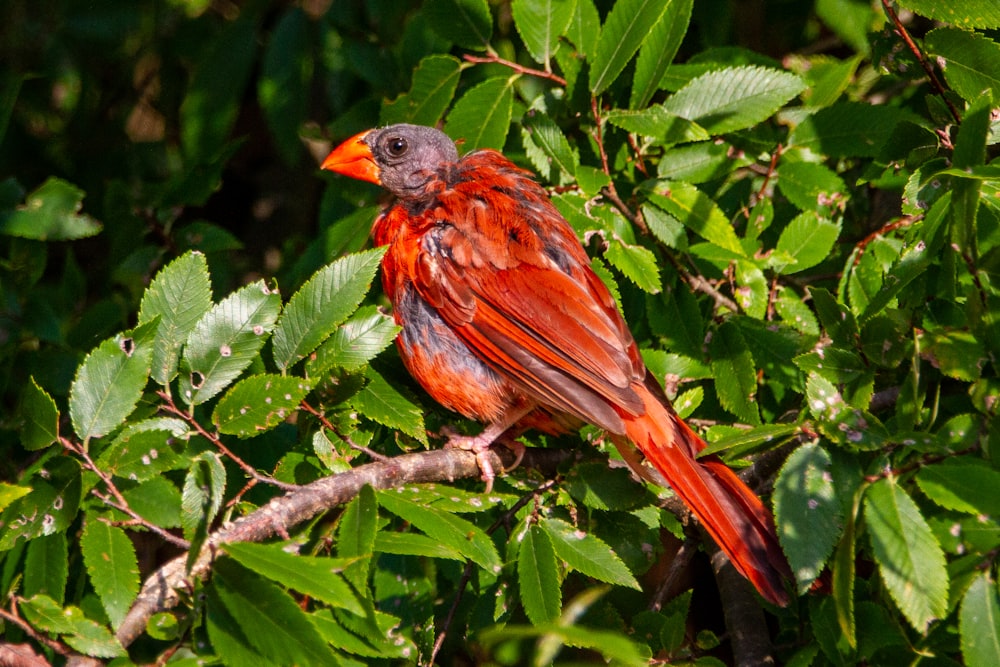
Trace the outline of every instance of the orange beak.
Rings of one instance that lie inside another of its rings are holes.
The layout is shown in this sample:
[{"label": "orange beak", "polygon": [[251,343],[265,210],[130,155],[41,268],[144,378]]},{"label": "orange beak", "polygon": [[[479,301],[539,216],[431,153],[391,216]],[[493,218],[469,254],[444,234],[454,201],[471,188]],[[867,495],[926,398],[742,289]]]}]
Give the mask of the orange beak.
[{"label": "orange beak", "polygon": [[372,130],[366,130],[346,140],[331,152],[322,163],[321,168],[353,178],[381,185],[380,170],[375,162],[373,154],[364,139]]}]

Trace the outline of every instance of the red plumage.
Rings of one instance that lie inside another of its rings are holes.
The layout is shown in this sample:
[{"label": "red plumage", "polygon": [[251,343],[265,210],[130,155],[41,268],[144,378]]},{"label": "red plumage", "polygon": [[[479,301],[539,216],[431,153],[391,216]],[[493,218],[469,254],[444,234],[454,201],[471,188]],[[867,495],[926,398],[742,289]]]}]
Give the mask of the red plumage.
[{"label": "red plumage", "polygon": [[[788,603],[785,581],[791,574],[777,541],[770,513],[754,494],[718,457],[695,457],[707,445],[677,417],[661,389],[648,374],[635,343],[606,286],[590,268],[590,260],[572,229],[531,176],[494,150],[473,151],[460,159],[452,141],[435,129],[400,124],[355,136],[330,153],[323,168],[380,184],[396,195],[395,203],[374,222],[374,242],[389,247],[383,263],[383,288],[393,304],[395,320],[403,329],[396,342],[407,369],[433,398],[448,408],[488,424],[475,445],[485,446],[510,427],[539,427],[555,431],[580,419],[605,429],[633,468],[645,477],[664,481],[678,494],[734,564],[771,603]],[[655,468],[659,476],[642,465],[633,447]]]}]

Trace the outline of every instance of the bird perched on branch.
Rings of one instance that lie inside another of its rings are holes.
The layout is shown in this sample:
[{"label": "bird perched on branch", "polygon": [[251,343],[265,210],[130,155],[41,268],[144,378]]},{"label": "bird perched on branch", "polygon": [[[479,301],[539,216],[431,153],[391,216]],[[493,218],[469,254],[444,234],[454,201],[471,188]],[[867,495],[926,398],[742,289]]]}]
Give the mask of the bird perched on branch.
[{"label": "bird perched on branch", "polygon": [[636,473],[673,489],[743,575],[771,602],[783,606],[790,600],[784,584],[791,574],[775,534],[771,513],[741,479],[716,456],[696,457],[707,444],[676,415],[663,391],[645,367],[632,336],[607,287],[596,274],[576,234],[531,175],[494,150],[477,150],[460,157],[452,139],[430,127],[401,124],[359,133],[336,148],[324,161],[321,168],[381,185],[396,197],[392,205],[376,219],[373,229],[375,244],[389,246],[383,261],[382,282],[401,332],[396,342],[401,356],[412,376],[443,406],[487,425],[478,437],[466,437],[461,444],[477,452],[488,484],[493,475],[482,453],[500,436],[535,427],[555,433],[583,420],[604,429]]}]

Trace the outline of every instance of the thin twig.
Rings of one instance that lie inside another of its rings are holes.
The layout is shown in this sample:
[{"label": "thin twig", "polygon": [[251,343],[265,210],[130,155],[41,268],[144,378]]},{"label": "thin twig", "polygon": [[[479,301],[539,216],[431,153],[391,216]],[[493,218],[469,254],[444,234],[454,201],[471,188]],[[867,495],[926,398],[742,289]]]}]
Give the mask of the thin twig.
[{"label": "thin twig", "polygon": [[860,261],[863,254],[868,245],[878,238],[884,236],[897,229],[908,226],[923,219],[923,215],[916,216],[904,216],[888,223],[877,230],[871,233],[855,245],[857,251],[853,264],[856,267]]},{"label": "thin twig", "polygon": [[28,623],[24,620],[16,613],[16,598],[11,596],[12,607],[15,611],[10,611],[0,608],[0,618],[1,618],[17,626],[27,635],[37,642],[44,645],[57,654],[64,656],[72,655],[72,650],[65,645],[40,634]]},{"label": "thin twig", "polygon": [[916,58],[930,80],[933,87],[946,104],[956,124],[961,124],[961,117],[958,110],[947,96],[945,87],[936,74],[927,58],[916,44],[899,18],[890,0],[882,0],[883,6],[894,26],[895,32],[899,35]]},{"label": "thin twig", "polygon": [[499,64],[507,67],[519,73],[549,80],[563,86],[567,86],[567,81],[563,78],[551,72],[529,68],[503,58],[495,54],[490,54],[486,56],[477,56],[470,54],[465,54],[463,57],[467,62],[479,64]]},{"label": "thin twig", "polygon": [[165,403],[160,407],[163,411],[181,418],[187,423],[201,436],[210,442],[221,452],[235,463],[250,477],[272,485],[284,491],[291,491],[299,487],[296,485],[283,482],[260,472],[244,461],[228,448],[217,435],[209,432],[191,414],[177,406],[170,395],[160,390],[158,394]]},{"label": "thin twig", "polygon": [[300,403],[300,408],[317,418],[322,426],[334,434],[350,447],[355,450],[366,454],[376,461],[384,461],[390,458],[367,447],[356,443],[348,436],[340,432],[324,414],[303,399]]},{"label": "thin twig", "polygon": [[59,440],[63,448],[82,459],[85,468],[98,476],[112,496],[108,496],[93,488],[90,492],[109,506],[126,514],[139,524],[168,541],[184,549],[190,548],[189,543],[150,522],[133,510],[126,499],[116,486],[111,476],[97,466],[84,447],[68,438],[60,436]]}]

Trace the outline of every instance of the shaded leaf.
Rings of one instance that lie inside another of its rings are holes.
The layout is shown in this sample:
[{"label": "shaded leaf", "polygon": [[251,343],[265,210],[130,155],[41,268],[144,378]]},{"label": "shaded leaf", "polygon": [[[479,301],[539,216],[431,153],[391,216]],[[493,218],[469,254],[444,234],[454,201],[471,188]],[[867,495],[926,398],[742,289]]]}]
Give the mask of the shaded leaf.
[{"label": "shaded leaf", "polygon": [[756,399],[757,391],[757,383],[756,370],[753,357],[741,332],[731,322],[725,322],[716,331],[712,338],[709,349],[712,359],[712,370],[715,381],[716,392],[723,407],[746,423],[759,424],[760,420]]},{"label": "shaded leaf", "polygon": [[0,211],[0,234],[43,241],[58,241],[79,239],[95,235],[101,231],[101,224],[88,215],[80,213],[85,192],[70,183],[55,177],[51,177],[29,195],[24,204],[11,211]]},{"label": "shaded leaf", "polygon": [[498,150],[503,148],[510,125],[513,101],[512,78],[504,77],[497,77],[486,80],[467,91],[455,104],[447,119],[445,126],[446,133],[456,140],[463,140],[462,149],[468,151],[480,148],[492,148]]},{"label": "shaded leaf", "polygon": [[966,665],[991,665],[1000,664],[1000,599],[997,592],[997,585],[985,571],[976,577],[963,597],[959,617],[959,630],[962,652]]},{"label": "shaded leaf", "polygon": [[650,202],[673,216],[687,227],[703,238],[711,243],[741,256],[745,254],[741,243],[728,219],[712,198],[694,186],[683,182],[670,182],[663,193],[647,193]]},{"label": "shaded leaf", "polygon": [[475,50],[482,50],[486,48],[492,35],[492,19],[487,0],[428,0],[423,6],[422,11],[431,27],[443,38],[462,47]]},{"label": "shaded leaf", "polygon": [[344,609],[360,616],[365,616],[365,609],[342,573],[353,561],[352,559],[307,556],[288,552],[282,544],[268,545],[249,543],[227,543],[224,548],[227,554],[242,565],[259,574],[286,587],[326,603],[334,607]]},{"label": "shaded leaf", "polygon": [[409,92],[400,95],[395,99],[382,104],[381,118],[382,124],[408,123],[433,126],[439,122],[453,99],[459,81],[461,70],[461,64],[454,56],[434,54],[424,57],[413,73]]},{"label": "shaded leaf", "polygon": [[132,543],[122,529],[99,520],[95,515],[89,515],[79,542],[89,577],[111,621],[112,626],[117,628],[123,620],[139,590],[139,575],[137,557]]},{"label": "shaded leaf", "polygon": [[518,553],[517,567],[520,596],[526,614],[534,625],[556,620],[561,610],[561,595],[558,569],[554,550],[547,534],[536,525],[532,524],[524,528]]},{"label": "shaded leaf", "polygon": [[919,632],[923,632],[934,619],[943,618],[947,612],[948,592],[948,575],[945,565],[945,558],[940,546],[915,503],[892,478],[885,478],[871,485],[865,494],[864,513],[879,571],[891,596],[912,626]]},{"label": "shaded leaf", "polygon": [[778,527],[778,535],[797,582],[799,593],[805,593],[811,584],[820,574],[840,536],[843,520],[842,505],[837,495],[830,469],[832,464],[829,454],[817,444],[807,444],[792,452],[779,473],[774,489],[775,522]]},{"label": "shaded leaf", "polygon": [[[272,664],[335,665],[339,662],[308,617],[289,595],[263,577],[228,559],[221,559],[215,562],[210,587],[225,610],[237,623],[249,646],[270,660]],[[210,598],[209,609],[213,605]]]},{"label": "shaded leaf", "polygon": [[550,539],[556,555],[574,569],[587,576],[609,583],[641,590],[639,584],[610,546],[592,534],[580,530],[560,519],[548,518],[540,521],[538,525]]},{"label": "shaded leaf", "polygon": [[23,425],[21,429],[21,445],[28,450],[36,450],[43,449],[55,442],[58,436],[58,426],[59,412],[55,402],[48,393],[37,384],[33,376],[23,390],[19,412]]},{"label": "shaded leaf", "polygon": [[404,489],[391,490],[377,493],[379,504],[387,510],[405,520],[430,537],[439,540],[447,546],[461,553],[481,567],[492,573],[500,572],[501,562],[495,547],[489,537],[479,528],[470,522],[454,514],[415,503],[404,497]]},{"label": "shaded leaf", "polygon": [[419,407],[397,390],[370,366],[364,373],[368,381],[364,389],[350,399],[351,405],[364,416],[388,427],[399,430],[422,442],[426,442],[426,434],[423,422],[423,414]]}]

